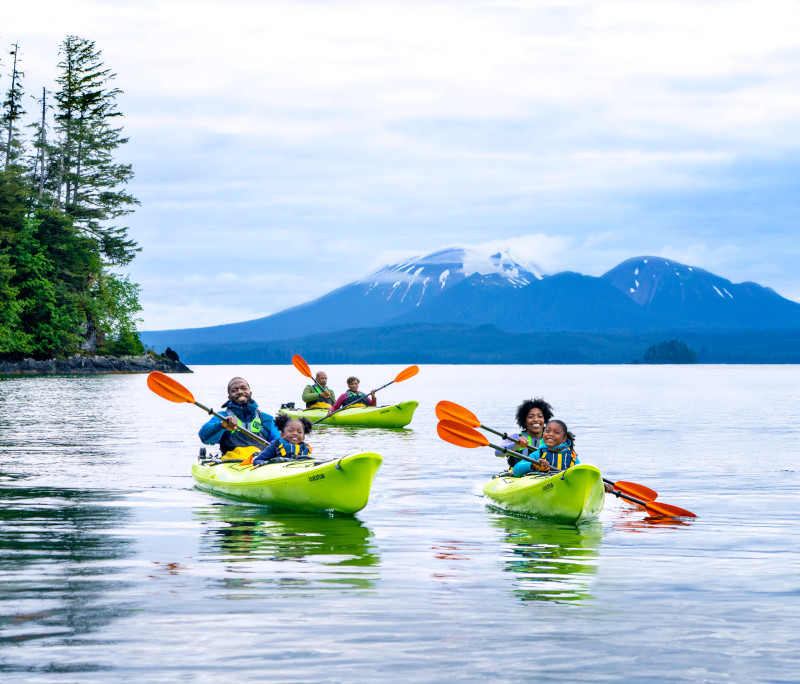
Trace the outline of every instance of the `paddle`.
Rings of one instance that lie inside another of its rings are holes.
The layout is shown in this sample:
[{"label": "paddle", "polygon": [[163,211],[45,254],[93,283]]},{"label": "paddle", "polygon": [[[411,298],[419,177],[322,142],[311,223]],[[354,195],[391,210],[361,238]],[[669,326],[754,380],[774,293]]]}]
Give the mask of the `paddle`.
[{"label": "paddle", "polygon": [[[437,426],[437,433],[443,440],[456,445],[471,448],[479,446],[487,446],[508,452],[539,467],[538,461],[501,447],[490,444],[485,436],[466,426],[457,422],[445,419],[440,421]],[[697,517],[694,513],[676,506],[655,502],[644,501],[615,490],[611,493],[618,497],[632,502],[644,507],[651,517]]]},{"label": "paddle", "polygon": [[502,437],[504,439],[515,441],[511,436],[504,432],[500,432],[489,427],[482,425],[477,417],[469,410],[453,402],[443,400],[437,403],[435,410],[436,416],[441,420],[452,420],[473,428],[479,427],[487,431]]},{"label": "paddle", "polygon": [[[193,404],[199,407],[207,413],[216,417],[223,421],[228,421],[228,417],[220,414],[196,401],[191,392],[175,380],[164,374],[157,371],[152,371],[147,378],[147,385],[154,392],[163,398],[176,403],[188,403]],[[257,443],[263,446],[268,446],[269,442],[247,430],[246,435]]]},{"label": "paddle", "polygon": [[[312,374],[309,366],[305,360],[298,354],[294,354],[292,358],[292,363],[296,369],[297,369],[305,376],[311,379],[313,384],[316,385],[316,378]],[[326,387],[326,391],[331,395],[330,389]]]},{"label": "paddle", "polygon": [[698,517],[694,513],[676,506],[661,503],[654,501],[647,501],[630,496],[616,490],[610,492],[615,496],[637,504],[645,508],[648,514],[652,517]]},{"label": "paddle", "polygon": [[[539,470],[545,470],[537,460],[502,447],[491,444],[486,437],[471,428],[453,420],[443,419],[437,425],[437,433],[441,439],[455,445],[470,448],[474,448],[480,446],[487,446],[513,455],[521,459],[529,462]],[[556,472],[563,472],[552,468],[549,471]]]},{"label": "paddle", "polygon": [[[464,407],[449,401],[440,401],[436,406],[435,412],[438,419],[449,419],[471,427],[479,427],[503,438],[513,440],[507,433],[503,433],[481,424],[479,419],[470,411]],[[657,492],[643,485],[635,483],[623,481],[616,482],[603,478],[603,481],[622,491],[647,501],[654,501],[658,496]],[[520,458],[519,452],[509,452],[515,457]]]},{"label": "paddle", "polygon": [[336,415],[339,411],[343,411],[352,404],[356,404],[365,397],[375,393],[392,384],[413,378],[419,371],[419,366],[410,366],[404,370],[401,370],[393,380],[362,396],[353,398],[343,404],[333,412],[311,423],[313,425],[320,423],[324,420]]}]

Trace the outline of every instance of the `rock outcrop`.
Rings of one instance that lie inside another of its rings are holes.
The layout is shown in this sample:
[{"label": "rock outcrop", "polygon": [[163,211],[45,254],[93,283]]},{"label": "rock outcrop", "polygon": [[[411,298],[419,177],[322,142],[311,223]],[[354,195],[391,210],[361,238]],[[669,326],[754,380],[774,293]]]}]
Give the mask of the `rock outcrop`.
[{"label": "rock outcrop", "polygon": [[159,371],[167,373],[192,373],[190,369],[181,362],[153,354],[117,357],[103,356],[82,356],[77,354],[64,360],[52,359],[39,361],[29,358],[18,361],[8,361],[0,360],[0,375],[98,374],[103,373],[148,373],[152,371]]}]

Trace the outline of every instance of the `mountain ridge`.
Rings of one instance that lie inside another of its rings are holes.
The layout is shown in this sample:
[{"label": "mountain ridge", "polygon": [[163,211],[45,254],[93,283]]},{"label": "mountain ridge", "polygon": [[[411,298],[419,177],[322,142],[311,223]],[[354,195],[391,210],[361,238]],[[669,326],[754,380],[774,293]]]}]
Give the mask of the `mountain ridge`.
[{"label": "mountain ridge", "polygon": [[353,281],[318,298],[259,319],[203,328],[141,332],[145,345],[190,345],[273,342],[316,335],[324,338],[343,331],[407,325],[434,325],[495,326],[501,331],[519,333],[552,333],[563,332],[596,334],[621,331],[640,332],[651,330],[775,330],[800,328],[800,304],[787,300],[771,289],[752,282],[735,284],[706,270],[661,257],[647,256],[629,258],[598,277],[566,271],[550,275],[517,257],[509,249],[493,250],[454,246],[381,267],[363,279]]}]

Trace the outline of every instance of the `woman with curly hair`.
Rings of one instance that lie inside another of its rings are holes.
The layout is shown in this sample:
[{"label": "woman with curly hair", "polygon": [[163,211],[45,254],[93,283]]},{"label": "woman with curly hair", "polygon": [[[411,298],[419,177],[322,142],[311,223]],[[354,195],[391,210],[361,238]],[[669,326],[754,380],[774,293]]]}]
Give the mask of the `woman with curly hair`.
[{"label": "woman with curly hair", "polygon": [[[512,435],[513,440],[504,442],[503,446],[514,451],[519,451],[525,456],[539,448],[542,442],[544,428],[547,422],[551,420],[554,414],[552,406],[542,398],[524,400],[516,409],[516,422],[522,430],[519,435]],[[512,467],[522,459],[509,455],[507,458],[509,467]],[[504,452],[496,451],[497,456],[502,456]]]},{"label": "woman with curly hair", "polygon": [[278,414],[273,421],[280,432],[280,437],[259,453],[253,459],[253,465],[258,465],[274,459],[293,460],[307,458],[312,450],[311,446],[305,442],[305,438],[312,430],[312,423],[305,417],[294,419],[284,414]]}]

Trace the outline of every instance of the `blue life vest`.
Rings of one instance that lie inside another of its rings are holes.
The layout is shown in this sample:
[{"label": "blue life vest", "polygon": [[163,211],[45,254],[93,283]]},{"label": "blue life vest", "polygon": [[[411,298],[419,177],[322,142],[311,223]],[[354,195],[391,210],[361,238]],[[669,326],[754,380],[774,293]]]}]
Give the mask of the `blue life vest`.
[{"label": "blue life vest", "polygon": [[578,461],[577,455],[572,446],[571,442],[568,440],[558,446],[552,449],[546,446],[543,442],[538,450],[531,455],[534,458],[540,458],[544,457],[552,469],[562,470],[575,466]]},{"label": "blue life vest", "polygon": [[[579,462],[577,455],[572,446],[571,442],[568,440],[551,450],[543,441],[538,449],[530,454],[530,458],[537,460],[544,457],[552,469],[559,470],[564,470],[578,464]],[[515,464],[512,469],[512,473],[514,477],[521,477],[529,474],[548,474],[547,471],[543,473],[534,465],[528,461],[522,460]]]},{"label": "blue life vest", "polygon": [[304,442],[298,445],[287,441],[282,438],[280,438],[275,446],[277,454],[282,457],[295,458],[308,455],[313,450],[308,444]]}]

